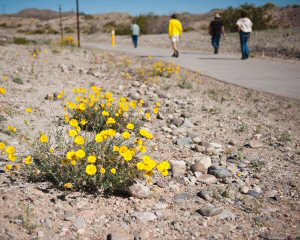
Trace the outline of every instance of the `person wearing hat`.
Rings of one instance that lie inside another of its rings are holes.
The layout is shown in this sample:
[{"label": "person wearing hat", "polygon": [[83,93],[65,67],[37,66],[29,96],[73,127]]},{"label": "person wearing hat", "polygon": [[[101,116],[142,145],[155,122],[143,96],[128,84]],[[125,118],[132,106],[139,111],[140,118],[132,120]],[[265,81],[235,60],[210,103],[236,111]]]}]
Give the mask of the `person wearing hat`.
[{"label": "person wearing hat", "polygon": [[214,20],[211,21],[209,27],[209,33],[211,36],[211,41],[212,45],[214,48],[214,53],[217,54],[218,54],[219,50],[221,35],[225,36],[225,32],[222,20],[221,21],[221,16],[218,14],[216,14]]}]

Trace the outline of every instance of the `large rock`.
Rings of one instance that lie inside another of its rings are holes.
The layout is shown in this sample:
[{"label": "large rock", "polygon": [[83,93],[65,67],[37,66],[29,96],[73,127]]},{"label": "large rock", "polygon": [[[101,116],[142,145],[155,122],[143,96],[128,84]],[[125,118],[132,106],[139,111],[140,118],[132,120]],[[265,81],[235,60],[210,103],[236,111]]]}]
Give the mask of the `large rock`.
[{"label": "large rock", "polygon": [[200,157],[195,161],[198,163],[199,163],[203,164],[206,169],[207,169],[211,166],[212,162],[210,157],[205,155],[204,155]]},{"label": "large rock", "polygon": [[217,182],[217,178],[215,176],[208,174],[204,174],[206,175],[203,175],[196,179],[199,181],[199,182],[208,184],[212,184]]},{"label": "large rock", "polygon": [[193,142],[191,138],[190,137],[186,137],[184,138],[178,138],[176,142],[179,146],[189,146],[193,145]]},{"label": "large rock", "polygon": [[201,191],[197,193],[197,196],[205,200],[210,202],[211,200],[212,202],[212,197],[210,195],[209,191],[205,190],[201,190]]},{"label": "large rock", "polygon": [[211,205],[206,205],[197,210],[197,212],[203,216],[214,216],[219,214],[222,213],[223,209],[221,208],[217,208]]},{"label": "large rock", "polygon": [[190,166],[190,170],[193,172],[198,172],[205,173],[207,172],[207,168],[201,163],[198,162]]},{"label": "large rock", "polygon": [[157,218],[155,214],[151,212],[134,212],[130,215],[140,221],[145,222],[152,221],[156,219]]},{"label": "large rock", "polygon": [[182,118],[172,118],[171,123],[175,125],[176,127],[180,127],[184,122],[184,119]]},{"label": "large rock", "polygon": [[232,175],[231,171],[230,171],[226,168],[221,166],[213,165],[208,168],[208,173],[215,176],[215,177],[220,178],[224,178],[231,177]]},{"label": "large rock", "polygon": [[186,172],[186,162],[181,160],[171,160],[170,162],[171,166],[171,170],[172,174],[173,177],[177,177],[184,176]]},{"label": "large rock", "polygon": [[150,196],[150,189],[146,186],[145,186],[142,184],[138,182],[136,183],[135,183],[129,187],[129,192],[131,195],[131,196],[139,198],[146,198]]},{"label": "large rock", "polygon": [[251,148],[259,148],[263,147],[263,143],[257,140],[253,139],[254,140],[250,140],[249,145]]},{"label": "large rock", "polygon": [[133,240],[134,237],[123,231],[113,231],[115,232],[111,233],[107,236],[107,240]]}]

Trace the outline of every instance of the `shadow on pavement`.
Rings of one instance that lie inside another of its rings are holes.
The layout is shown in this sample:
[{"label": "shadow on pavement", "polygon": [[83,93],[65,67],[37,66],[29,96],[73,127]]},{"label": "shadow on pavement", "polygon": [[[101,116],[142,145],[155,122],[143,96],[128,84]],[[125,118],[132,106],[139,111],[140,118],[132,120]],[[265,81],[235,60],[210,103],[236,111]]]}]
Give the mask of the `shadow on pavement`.
[{"label": "shadow on pavement", "polygon": [[235,60],[239,60],[239,61],[242,59],[238,58],[217,58],[209,57],[211,58],[207,57],[208,58],[204,57],[201,57],[196,59],[205,60],[232,60],[230,61]]}]

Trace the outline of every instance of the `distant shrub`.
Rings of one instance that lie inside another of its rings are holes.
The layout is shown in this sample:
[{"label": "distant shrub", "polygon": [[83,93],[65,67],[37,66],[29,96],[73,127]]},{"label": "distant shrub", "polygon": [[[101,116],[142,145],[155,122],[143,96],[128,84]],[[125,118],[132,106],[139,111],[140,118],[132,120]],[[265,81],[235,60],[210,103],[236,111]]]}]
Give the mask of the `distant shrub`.
[{"label": "distant shrub", "polygon": [[16,44],[23,45],[31,43],[30,42],[27,38],[23,37],[14,37],[13,39],[13,43]]},{"label": "distant shrub", "polygon": [[93,34],[98,32],[99,30],[99,28],[94,24],[92,24],[90,25],[83,30],[83,33],[88,34]]},{"label": "distant shrub", "polygon": [[74,30],[70,27],[65,27],[64,30],[64,32],[70,34],[70,33],[74,33]]},{"label": "distant shrub", "polygon": [[19,77],[16,77],[15,79],[14,77],[12,81],[17,84],[24,84],[23,80]]},{"label": "distant shrub", "polygon": [[93,20],[94,18],[94,16],[90,15],[85,15],[83,16],[84,20]]},{"label": "distant shrub", "polygon": [[234,8],[230,7],[228,8],[222,13],[221,14],[225,29],[228,31],[232,32],[236,32],[237,30],[236,21],[240,18],[241,14],[242,11],[246,11],[249,17],[253,23],[253,29],[256,30],[262,30],[270,28],[276,28],[276,27],[272,22],[272,16],[268,14],[267,13],[268,8],[273,6],[271,6],[271,4],[266,5],[262,7],[255,7],[255,5],[251,4],[244,4],[239,8]]},{"label": "distant shrub", "polygon": [[183,32],[188,32],[196,30],[192,27],[190,26],[187,27],[183,29],[185,31]]},{"label": "distant shrub", "polygon": [[73,36],[67,36],[63,37],[63,38],[60,43],[61,43],[62,46],[75,46],[75,40]]},{"label": "distant shrub", "polygon": [[130,24],[116,24],[115,21],[111,21],[103,25],[105,32],[109,32],[113,29],[114,29],[116,34],[119,35],[131,35],[131,28]]}]

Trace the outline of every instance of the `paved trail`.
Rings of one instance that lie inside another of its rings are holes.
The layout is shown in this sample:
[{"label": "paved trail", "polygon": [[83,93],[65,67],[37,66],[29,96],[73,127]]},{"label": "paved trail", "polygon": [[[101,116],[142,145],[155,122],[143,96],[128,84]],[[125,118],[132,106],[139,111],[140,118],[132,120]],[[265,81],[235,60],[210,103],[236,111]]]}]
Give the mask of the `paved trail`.
[{"label": "paved trail", "polygon": [[240,60],[240,56],[238,55],[221,54],[217,55],[195,51],[181,51],[179,58],[171,58],[171,49],[162,49],[150,47],[139,47],[135,49],[130,45],[118,45],[113,48],[109,44],[95,43],[83,43],[83,46],[112,51],[120,51],[128,54],[132,54],[137,56],[144,57],[152,56],[159,59],[169,62],[174,62],[183,67],[193,70],[220,80],[242,86],[248,88],[267,92],[282,96],[300,99],[300,64],[290,64],[285,62],[257,59]]}]

